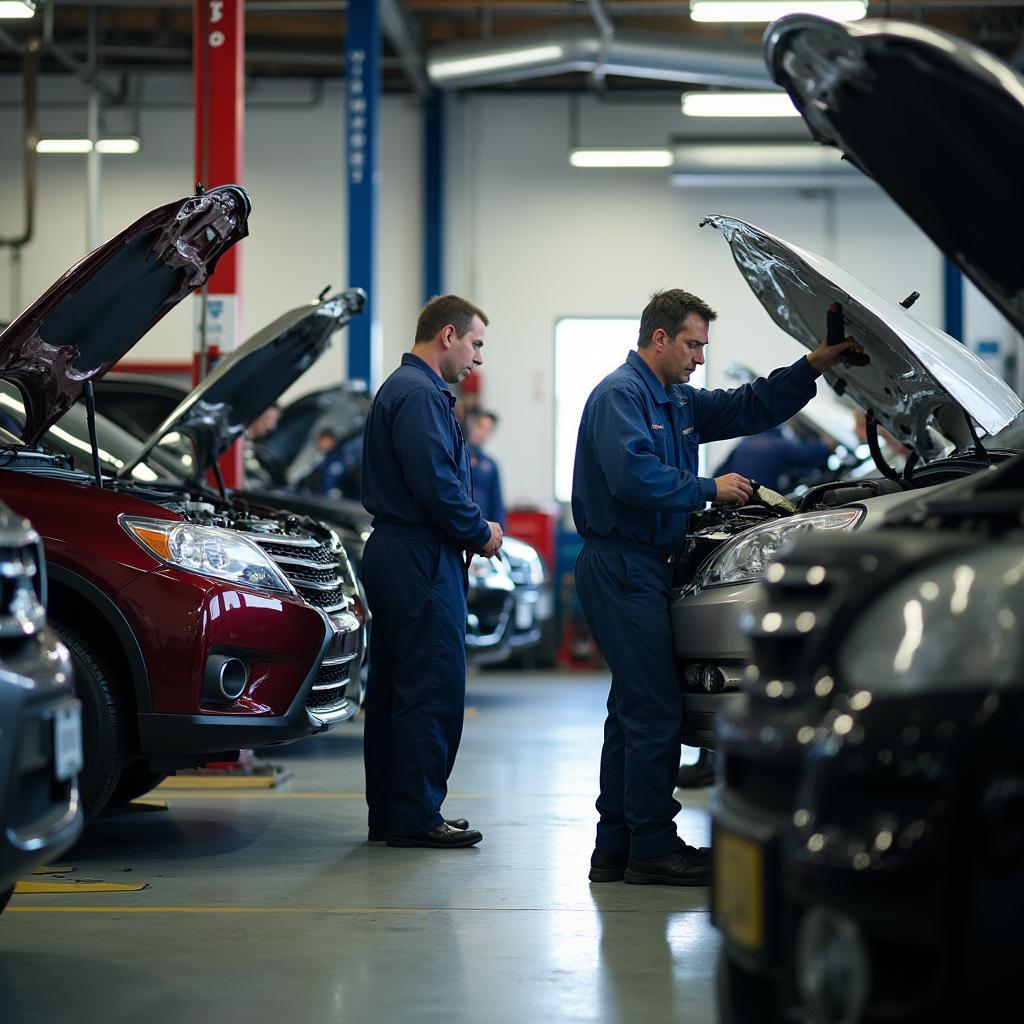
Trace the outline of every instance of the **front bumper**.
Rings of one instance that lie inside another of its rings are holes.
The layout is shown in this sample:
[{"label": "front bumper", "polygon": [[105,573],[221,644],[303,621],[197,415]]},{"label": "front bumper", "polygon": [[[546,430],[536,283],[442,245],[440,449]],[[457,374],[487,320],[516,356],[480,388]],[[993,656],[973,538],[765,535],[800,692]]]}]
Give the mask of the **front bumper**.
[{"label": "front bumper", "polygon": [[[85,823],[76,774],[68,770],[72,762],[80,763],[81,746],[78,703],[74,697],[66,655],[48,629],[0,652],[0,892],[10,887],[22,874],[43,863],[56,859],[77,840]],[[70,745],[78,748],[69,751],[68,722],[71,726]]]}]

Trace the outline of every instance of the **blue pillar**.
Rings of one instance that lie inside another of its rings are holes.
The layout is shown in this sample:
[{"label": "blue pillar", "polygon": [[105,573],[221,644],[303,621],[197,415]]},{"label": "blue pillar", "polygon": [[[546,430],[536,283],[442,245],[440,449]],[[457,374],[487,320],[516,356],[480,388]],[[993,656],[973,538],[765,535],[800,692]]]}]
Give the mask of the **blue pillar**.
[{"label": "blue pillar", "polygon": [[424,260],[423,264],[424,280],[424,302],[437,295],[443,294],[444,222],[444,104],[443,97],[438,90],[433,90],[424,105]]},{"label": "blue pillar", "polygon": [[960,341],[964,342],[964,290],[963,275],[957,266],[948,257],[944,257],[943,285],[944,289],[944,328],[945,332]]},{"label": "blue pillar", "polygon": [[373,389],[379,360],[374,358],[379,332],[379,308],[375,276],[378,177],[378,130],[381,83],[380,73],[381,29],[377,0],[349,0],[346,46],[347,100],[348,238],[348,287],[363,287],[369,296],[364,312],[353,319],[348,329],[348,379],[366,381]]}]

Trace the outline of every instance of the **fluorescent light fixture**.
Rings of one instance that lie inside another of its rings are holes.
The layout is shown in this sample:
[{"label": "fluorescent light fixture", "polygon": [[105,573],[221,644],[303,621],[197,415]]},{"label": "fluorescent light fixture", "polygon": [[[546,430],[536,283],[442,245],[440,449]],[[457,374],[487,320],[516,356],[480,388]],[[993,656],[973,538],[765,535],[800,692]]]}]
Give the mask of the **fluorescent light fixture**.
[{"label": "fluorescent light fixture", "polygon": [[866,17],[867,0],[691,0],[690,9],[691,20],[699,22],[771,22],[786,15],[800,13],[817,15],[839,21],[855,21]]},{"label": "fluorescent light fixture", "polygon": [[[59,154],[89,154],[93,147],[91,141],[86,138],[42,138],[37,141],[36,153]],[[137,153],[140,148],[140,141],[136,136],[127,137],[110,137],[97,140],[96,153],[110,155],[128,155]]]},{"label": "fluorescent light fixture", "polygon": [[786,92],[692,92],[683,94],[681,102],[682,113],[688,117],[747,118],[780,117],[798,117],[799,112]]},{"label": "fluorescent light fixture", "polygon": [[35,12],[35,0],[0,0],[0,19],[28,19],[33,17]]},{"label": "fluorescent light fixture", "polygon": [[556,45],[542,46],[483,55],[472,57],[445,59],[432,62],[428,65],[429,76],[434,80],[523,66],[546,61],[559,60],[564,54],[563,47]]},{"label": "fluorescent light fixture", "polygon": [[662,148],[630,149],[603,149],[575,148],[570,153],[571,166],[583,168],[666,168],[672,165],[672,154],[670,150]]},{"label": "fluorescent light fixture", "polygon": [[89,139],[77,138],[40,138],[36,144],[36,153],[85,154],[91,152],[92,144]]},{"label": "fluorescent light fixture", "polygon": [[110,155],[132,155],[138,153],[140,148],[140,139],[131,135],[127,137],[108,137],[97,140],[96,151],[101,154]]}]

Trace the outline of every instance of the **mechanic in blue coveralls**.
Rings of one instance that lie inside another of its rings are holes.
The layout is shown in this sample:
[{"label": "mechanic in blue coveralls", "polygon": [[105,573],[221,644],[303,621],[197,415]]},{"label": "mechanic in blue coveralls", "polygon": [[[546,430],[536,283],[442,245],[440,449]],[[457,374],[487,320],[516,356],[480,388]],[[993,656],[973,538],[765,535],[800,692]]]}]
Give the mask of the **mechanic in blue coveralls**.
[{"label": "mechanic in blue coveralls", "polygon": [[470,455],[474,499],[481,508],[487,518],[500,524],[503,530],[508,526],[503,497],[500,470],[495,460],[484,451],[483,447],[491,437],[498,421],[496,413],[482,409],[471,409],[464,418],[465,429]]},{"label": "mechanic in blue coveralls", "polygon": [[365,707],[364,754],[370,841],[387,841],[389,846],[446,849],[470,847],[483,838],[465,819],[445,820],[441,811],[461,737],[465,708],[466,662],[467,564],[474,551],[490,557],[501,548],[502,527],[487,520],[472,499],[468,450],[452,409],[456,400],[449,388],[481,365],[487,317],[467,300],[448,294],[432,299],[420,313],[413,348],[378,390],[367,418],[363,445],[362,501],[374,518],[361,563],[372,622]]},{"label": "mechanic in blue coveralls", "polygon": [[733,390],[701,390],[686,385],[693,370],[702,363],[715,312],[697,296],[675,289],[655,294],[642,314],[637,350],[597,385],[586,402],[578,435],[572,494],[572,514],[584,544],[576,564],[576,585],[585,617],[612,673],[600,769],[599,821],[589,877],[594,882],[624,881],[641,884],[708,885],[711,851],[686,844],[677,834],[674,819],[681,807],[672,796],[680,757],[681,703],[668,613],[673,557],[682,549],[688,514],[712,502],[743,504],[752,496],[750,480],[733,472],[715,479],[698,477],[698,444],[764,431],[792,416],[816,394],[816,378],[850,349],[861,350],[851,339],[832,347],[823,344],[788,367]]}]

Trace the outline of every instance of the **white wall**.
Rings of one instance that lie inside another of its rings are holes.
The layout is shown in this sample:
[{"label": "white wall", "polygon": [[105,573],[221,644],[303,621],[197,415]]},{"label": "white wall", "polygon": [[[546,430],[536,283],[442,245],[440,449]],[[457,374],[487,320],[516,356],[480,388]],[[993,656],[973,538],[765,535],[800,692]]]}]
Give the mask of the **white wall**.
[{"label": "white wall", "polygon": [[[346,287],[346,183],[342,153],[344,127],[341,83],[329,83],[322,104],[309,109],[298,106],[311,93],[304,83],[268,83],[252,93],[246,120],[244,181],[253,201],[249,238],[240,244],[243,273],[243,339],[290,308],[311,300],[327,285]],[[419,117],[412,103],[400,97],[386,97],[382,103],[378,300],[388,366],[411,337],[421,298],[421,157]],[[147,210],[190,193],[193,187],[193,123],[190,80],[180,77],[147,79],[145,102],[142,112],[140,154],[103,158],[102,238],[115,234]],[[85,156],[40,155],[36,239],[24,248],[20,307],[12,309],[11,263],[0,250],[0,317],[9,321],[86,252]],[[7,143],[0,151],[0,233],[7,236],[21,230],[21,111],[12,105],[0,109],[0,130]],[[128,356],[135,361],[191,361],[193,300],[188,300],[169,314]],[[56,109],[49,103],[85,100],[81,87],[66,77],[42,80],[41,133],[84,132],[84,109]],[[346,362],[344,331],[333,348],[296,386],[296,393],[343,379]],[[20,81],[0,80],[0,97],[11,102],[20,99]],[[110,131],[130,130],[123,113],[112,112]]]}]

